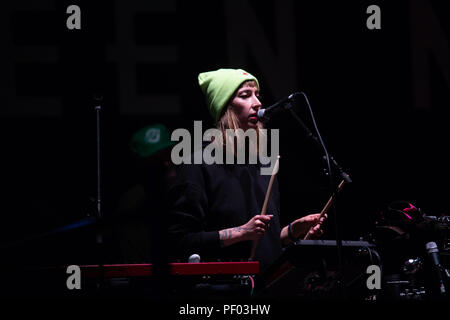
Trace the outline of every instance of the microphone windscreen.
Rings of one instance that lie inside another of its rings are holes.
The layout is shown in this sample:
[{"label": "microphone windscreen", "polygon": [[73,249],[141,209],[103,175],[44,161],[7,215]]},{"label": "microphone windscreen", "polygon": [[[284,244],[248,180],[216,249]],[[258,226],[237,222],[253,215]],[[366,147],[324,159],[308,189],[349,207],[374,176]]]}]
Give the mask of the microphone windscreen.
[{"label": "microphone windscreen", "polygon": [[200,261],[200,256],[197,254],[193,254],[189,257],[188,262],[189,263],[199,263]]},{"label": "microphone windscreen", "polygon": [[434,242],[429,242],[427,243],[426,244],[426,249],[428,253],[431,253],[438,252],[438,248],[436,243]]},{"label": "microphone windscreen", "polygon": [[259,109],[257,113],[257,116],[260,121],[264,116],[265,110],[265,109]]}]

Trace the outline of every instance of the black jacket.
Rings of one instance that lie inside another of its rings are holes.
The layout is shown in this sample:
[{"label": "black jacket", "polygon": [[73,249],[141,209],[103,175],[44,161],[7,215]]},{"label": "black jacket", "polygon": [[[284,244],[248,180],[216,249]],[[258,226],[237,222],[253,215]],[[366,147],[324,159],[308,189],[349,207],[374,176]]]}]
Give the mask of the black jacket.
[{"label": "black jacket", "polygon": [[[196,253],[200,255],[202,261],[245,261],[249,258],[252,241],[240,242],[221,249],[218,230],[244,225],[255,215],[260,214],[270,178],[270,175],[261,175],[259,164],[235,164],[231,165],[219,164],[182,164],[177,167],[177,181],[169,191],[170,210],[169,215],[169,234],[172,252],[184,261],[192,254]],[[269,229],[263,238],[259,240],[254,259],[260,261],[261,270],[268,266],[281,254],[280,227],[280,203],[278,183],[275,179],[267,209],[267,214],[273,214]]]}]

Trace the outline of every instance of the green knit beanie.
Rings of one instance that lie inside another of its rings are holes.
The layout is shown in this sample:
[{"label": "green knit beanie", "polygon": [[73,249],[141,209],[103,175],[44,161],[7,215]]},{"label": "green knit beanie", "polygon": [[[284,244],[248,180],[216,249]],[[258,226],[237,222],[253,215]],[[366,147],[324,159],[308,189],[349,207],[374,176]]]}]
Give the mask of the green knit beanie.
[{"label": "green knit beanie", "polygon": [[254,80],[257,84],[259,88],[258,80],[252,75],[241,69],[219,69],[219,70],[201,73],[198,76],[198,81],[201,89],[206,97],[206,102],[211,115],[216,122],[218,121],[222,111],[229,101],[232,96],[242,83],[249,80]]}]

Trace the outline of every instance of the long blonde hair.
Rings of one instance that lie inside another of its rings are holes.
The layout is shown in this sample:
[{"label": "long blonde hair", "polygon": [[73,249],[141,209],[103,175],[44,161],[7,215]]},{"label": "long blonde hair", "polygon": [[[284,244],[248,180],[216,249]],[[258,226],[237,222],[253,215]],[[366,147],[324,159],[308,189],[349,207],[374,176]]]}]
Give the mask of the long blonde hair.
[{"label": "long blonde hair", "polygon": [[[225,149],[227,142],[234,144],[234,156],[236,156],[237,150],[236,151],[237,145],[234,140],[235,140],[235,136],[227,134],[227,130],[232,130],[235,132],[237,140],[246,137],[241,137],[238,133],[237,129],[242,129],[241,124],[229,101],[229,103],[225,108],[224,112],[216,124],[216,128],[221,131],[222,135],[222,143]],[[258,121],[256,132],[256,141],[248,141],[251,142],[255,142],[255,144],[249,143],[248,148],[249,154],[255,153],[256,157],[261,150],[259,150],[260,144],[260,139],[262,135],[265,135],[262,123]],[[250,80],[244,82],[239,88],[246,84],[250,86],[257,86],[257,82]],[[230,100],[230,101],[234,98],[234,94]]]}]

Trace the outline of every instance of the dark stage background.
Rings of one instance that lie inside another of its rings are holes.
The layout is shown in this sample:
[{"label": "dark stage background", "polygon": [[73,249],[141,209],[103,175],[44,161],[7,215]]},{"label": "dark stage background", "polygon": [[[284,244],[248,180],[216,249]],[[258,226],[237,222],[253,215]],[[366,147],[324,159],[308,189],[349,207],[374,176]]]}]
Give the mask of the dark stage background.
[{"label": "dark stage background", "polygon": [[[96,180],[96,120],[94,94],[103,94],[101,118],[102,130],[102,176],[103,214],[107,218],[117,207],[117,198],[126,187],[130,163],[129,140],[133,132],[147,124],[162,123],[172,129],[183,128],[193,129],[193,120],[202,120],[204,129],[212,125],[197,80],[198,73],[224,67],[243,68],[259,78],[266,107],[294,91],[304,91],[308,96],[323,138],[330,152],[351,176],[354,183],[345,187],[337,204],[344,239],[354,240],[369,233],[380,210],[393,200],[410,200],[430,215],[449,214],[449,174],[447,152],[450,73],[450,33],[449,16],[442,1],[146,1],[78,1],[10,1],[2,3],[0,32],[1,36],[1,106],[0,110],[1,162],[1,241],[7,260],[21,259],[27,263],[45,263],[49,256],[40,253],[44,247],[29,249],[43,238],[20,243],[27,237],[44,233],[95,214]],[[303,132],[287,112],[272,125],[281,131],[281,165],[279,174],[283,222],[320,210],[329,196],[327,180],[322,171],[321,155],[305,140]],[[82,229],[62,241],[52,237],[50,256],[62,256],[68,252],[84,262],[93,237],[85,237]],[[66,8],[74,3],[81,8],[81,30],[68,30]],[[368,5],[377,4],[381,10],[381,30],[369,30],[366,25]],[[312,127],[305,103],[300,98],[295,107],[308,126]],[[324,238],[333,238],[332,227]]]}]

